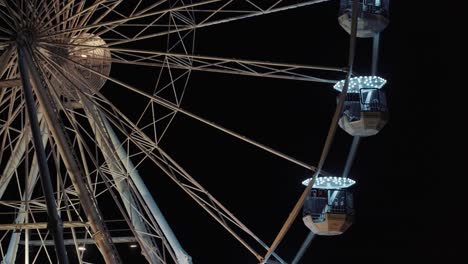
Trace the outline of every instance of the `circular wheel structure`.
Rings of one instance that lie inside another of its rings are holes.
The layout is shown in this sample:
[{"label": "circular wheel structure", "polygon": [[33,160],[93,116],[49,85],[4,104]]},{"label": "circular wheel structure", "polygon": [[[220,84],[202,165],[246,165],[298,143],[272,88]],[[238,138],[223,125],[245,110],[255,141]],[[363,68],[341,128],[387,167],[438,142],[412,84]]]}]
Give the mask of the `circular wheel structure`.
[{"label": "circular wheel structure", "polygon": [[[112,0],[74,1],[0,0],[0,215],[1,263],[58,263],[129,263],[121,254],[120,246],[137,247],[148,263],[192,263],[189,248],[184,249],[184,241],[176,238],[181,236],[164,217],[146,183],[155,172],[165,175],[211,217],[242,245],[258,262],[279,263],[287,263],[245,224],[196,180],[196,176],[189,172],[161,147],[160,143],[176,115],[183,115],[314,172],[316,167],[305,163],[184,109],[181,104],[192,72],[201,71],[217,74],[228,74],[329,83],[330,87],[337,82],[319,76],[345,76],[343,68],[325,67],[241,59],[232,59],[194,54],[195,30],[249,18],[255,24],[255,17],[277,12],[285,12],[325,1],[256,1],[200,0],[134,1]],[[151,164],[153,171],[138,170],[141,164]]]}]

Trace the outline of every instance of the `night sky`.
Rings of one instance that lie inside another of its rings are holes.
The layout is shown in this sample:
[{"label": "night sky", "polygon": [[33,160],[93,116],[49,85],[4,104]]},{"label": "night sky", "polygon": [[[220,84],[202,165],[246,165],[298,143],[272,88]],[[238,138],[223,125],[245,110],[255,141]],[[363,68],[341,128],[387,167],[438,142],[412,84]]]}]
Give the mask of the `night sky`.
[{"label": "night sky", "polygon": [[[432,194],[436,191],[438,172],[436,165],[440,157],[438,135],[439,126],[433,92],[439,89],[438,80],[424,77],[437,75],[435,65],[439,64],[437,29],[424,19],[421,7],[409,6],[400,1],[392,1],[390,13],[391,23],[381,36],[379,75],[388,80],[386,89],[390,113],[389,122],[379,135],[362,140],[355,163],[349,176],[358,182],[355,189],[356,222],[344,235],[332,237],[316,237],[303,259],[303,263],[333,263],[370,261],[380,263],[408,259],[434,261],[456,256],[457,248],[440,245],[451,241],[445,240],[440,218],[447,207]],[[314,83],[212,74],[195,72],[191,77],[189,88],[182,107],[210,120],[311,164],[317,164],[336,104],[336,93],[330,85]],[[209,191],[229,208],[268,244],[272,242],[304,188],[300,183],[312,174],[303,169],[186,117],[178,116],[163,144]],[[338,1],[197,30],[195,54],[332,66],[347,66],[349,36],[337,23]],[[165,193],[165,187],[155,182],[156,196],[185,247],[196,263],[256,263],[255,259],[211,219],[179,191]],[[337,175],[342,172],[352,138],[339,129],[324,169]],[[308,232],[299,216],[278,250],[283,259],[291,261]],[[359,38],[354,70],[361,75],[370,74],[372,40]]]}]

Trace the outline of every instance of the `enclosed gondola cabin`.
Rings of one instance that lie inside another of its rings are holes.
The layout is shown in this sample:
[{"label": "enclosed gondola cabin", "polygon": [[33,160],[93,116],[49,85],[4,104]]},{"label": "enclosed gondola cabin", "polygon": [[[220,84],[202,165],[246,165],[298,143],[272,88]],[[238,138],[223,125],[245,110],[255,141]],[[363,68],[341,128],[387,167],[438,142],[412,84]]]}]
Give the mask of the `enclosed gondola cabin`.
[{"label": "enclosed gondola cabin", "polygon": [[[344,103],[342,116],[337,124],[350,135],[362,137],[371,136],[377,134],[385,125],[388,119],[388,112],[385,94],[382,88],[386,82],[384,79],[376,76],[362,76],[358,77],[354,77],[350,79],[346,96]],[[334,89],[341,92],[345,83],[345,80],[343,80],[334,85]]]},{"label": "enclosed gondola cabin", "polygon": [[[369,38],[374,36],[374,34],[382,32],[386,28],[389,23],[389,0],[359,0],[357,11],[358,18],[357,27],[357,37],[364,38]],[[340,25],[349,33],[351,32],[351,26],[352,10],[353,0],[341,0],[338,20]]]},{"label": "enclosed gondola cabin", "polygon": [[[318,235],[339,235],[346,231],[352,224],[354,217],[354,210],[352,193],[348,188],[356,182],[348,178],[336,177],[317,177],[312,189],[304,203],[303,208],[303,220],[305,225],[314,233]],[[304,185],[307,185],[310,179],[303,182]]]}]

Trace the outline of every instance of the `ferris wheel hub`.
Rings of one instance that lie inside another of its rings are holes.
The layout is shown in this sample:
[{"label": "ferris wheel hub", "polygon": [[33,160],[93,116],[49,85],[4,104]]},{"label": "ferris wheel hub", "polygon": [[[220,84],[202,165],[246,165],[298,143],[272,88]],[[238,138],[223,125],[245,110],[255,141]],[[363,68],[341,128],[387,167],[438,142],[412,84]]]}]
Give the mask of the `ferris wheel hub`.
[{"label": "ferris wheel hub", "polygon": [[25,27],[17,32],[16,35],[16,43],[20,46],[34,43],[35,37],[36,35],[33,29],[29,27]]},{"label": "ferris wheel hub", "polygon": [[[53,70],[55,73],[52,77],[52,85],[60,95],[66,98],[70,101],[78,101],[77,90],[78,89],[85,93],[95,93],[103,87],[110,73],[111,67],[111,53],[106,47],[106,42],[100,36],[89,33],[83,33],[73,37],[61,45],[57,45],[53,47],[53,52],[49,47],[50,54],[54,54],[50,58],[59,65],[62,70],[58,69]],[[64,76],[63,72],[71,73]]]}]

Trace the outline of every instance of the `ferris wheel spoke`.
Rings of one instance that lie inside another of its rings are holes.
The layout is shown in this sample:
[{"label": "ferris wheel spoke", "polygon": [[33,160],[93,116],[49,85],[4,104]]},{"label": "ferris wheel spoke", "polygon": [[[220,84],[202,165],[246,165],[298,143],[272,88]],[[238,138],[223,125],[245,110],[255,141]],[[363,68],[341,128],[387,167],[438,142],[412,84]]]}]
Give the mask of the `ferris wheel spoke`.
[{"label": "ferris wheel spoke", "polygon": [[39,17],[42,19],[38,22],[44,24],[47,28],[48,23],[44,23],[45,19],[50,19],[51,12],[50,11],[52,5],[54,4],[53,1],[41,1],[41,3],[39,7],[38,8],[40,11],[38,17]]},{"label": "ferris wheel spoke", "polygon": [[[106,10],[101,16],[94,20],[93,19],[93,24],[98,23],[102,20],[108,15],[113,12],[114,12],[115,8],[121,4],[123,0],[118,0],[110,7],[109,7],[106,5],[102,5]],[[117,25],[113,25],[112,27],[106,26],[105,25],[106,30],[102,31],[105,32],[111,30],[118,33],[117,31],[113,30]],[[99,36],[101,35],[96,33],[97,28],[94,29],[94,30],[90,32],[91,34]]]},{"label": "ferris wheel spoke", "polygon": [[13,24],[15,23],[13,18],[9,15],[2,9],[0,7],[0,18],[10,29],[14,30],[15,28],[15,26]]},{"label": "ferris wheel spoke", "polygon": [[[130,229],[136,237],[136,241],[140,244],[144,252],[147,252],[144,255],[151,258],[147,260],[155,262],[155,259],[161,259],[159,252],[156,245],[152,243],[147,234],[150,231],[145,231],[143,221],[147,224],[151,225],[139,210],[135,202],[131,196],[123,196],[122,200],[124,207],[131,208],[131,212],[127,213],[132,216],[132,221],[125,217]],[[90,149],[87,144],[80,140],[85,147],[88,157],[93,163],[97,173],[103,180],[105,187],[106,188],[99,193],[95,194],[95,197],[99,197],[101,194],[108,193],[113,193],[112,188],[120,192],[124,186],[127,186],[126,193],[131,194],[125,181],[123,181],[125,175],[120,168],[115,167],[116,162],[114,159],[110,161],[108,156],[105,165],[106,166],[98,166],[95,158],[95,154],[91,153]],[[96,145],[103,147],[100,140],[96,140]],[[120,205],[119,209],[124,216],[125,213]],[[139,223],[141,224],[134,227],[130,222],[134,223]],[[121,204],[116,199],[115,204]],[[108,177],[107,175],[111,175],[114,179]],[[116,198],[115,194],[111,195]],[[97,181],[94,185],[98,185]]]},{"label": "ferris wheel spoke", "polygon": [[[148,109],[151,110],[152,119],[150,120],[154,120],[154,121],[146,126],[150,127],[148,126],[153,126],[154,130],[154,135],[155,141],[159,142],[159,141],[167,130],[167,129],[169,125],[172,121],[174,117],[175,112],[173,111],[168,111],[170,112],[164,115],[161,115],[157,117],[154,111],[154,106],[155,106],[153,102],[149,101],[145,109],[139,118],[137,122],[137,124],[138,124],[148,110]],[[157,128],[157,123],[160,122],[165,121],[163,120],[169,117],[170,118],[169,122],[167,122],[165,127],[163,127],[163,132],[162,130],[161,136],[158,136],[158,132],[157,131],[161,130],[161,128]],[[49,60],[49,63],[53,63],[53,62]],[[69,77],[63,76],[67,79]],[[180,76],[176,79],[180,78]],[[144,125],[143,128],[145,127]]]},{"label": "ferris wheel spoke", "polygon": [[[55,14],[55,17],[46,16],[48,19],[45,25],[53,24],[53,26],[51,27],[44,26],[41,32],[41,34],[49,32],[57,32],[63,29],[68,28],[74,28],[82,26],[89,22],[95,12],[105,8],[107,3],[119,2],[122,0],[112,1],[100,0],[96,0],[92,5],[83,10],[84,4],[85,2],[83,1],[77,5],[77,10],[72,16],[68,15],[64,16],[61,20],[59,14]],[[68,39],[74,32],[69,32],[64,34]],[[71,8],[64,8],[69,13]],[[52,13],[48,8],[46,13]],[[103,16],[107,15],[106,12]]]},{"label": "ferris wheel spoke", "polygon": [[[136,239],[144,251],[146,251],[145,255],[149,262],[155,262],[156,260],[163,261],[162,263],[166,263],[163,256],[161,256],[158,246],[152,242],[151,237],[154,237],[155,235],[144,227],[144,225],[148,225],[152,231],[156,232],[157,237],[162,237],[162,235],[154,223],[147,219],[143,212],[140,211],[140,207],[135,202],[135,200],[128,198],[132,196],[125,197],[122,197],[122,201],[132,212],[127,213],[132,216],[132,220],[125,218]],[[104,180],[106,187],[101,193],[95,194],[96,198],[102,194],[110,192],[114,189],[118,191],[122,189],[122,184],[126,183],[126,181],[107,178],[107,175],[118,175],[122,179],[127,177],[125,173],[120,169],[112,168],[111,164],[115,164],[116,160],[106,162],[106,167],[96,168],[98,172]],[[134,224],[139,223],[139,225],[133,226],[130,222]],[[130,195],[130,189],[126,190]],[[136,194],[133,188],[131,190],[135,194]]]},{"label": "ferris wheel spoke", "polygon": [[[153,142],[145,135],[139,131],[139,139],[145,141],[147,146],[153,145],[157,151],[156,153],[150,148],[146,152],[152,156],[160,156],[160,158],[152,158],[153,161],[171,178],[191,197],[230,233],[253,254],[259,258],[259,255],[227,224],[229,222],[251,237],[262,246],[268,249],[265,243],[264,243],[251,231],[205,189],[190,175],[166,153]],[[276,256],[281,263],[284,263],[279,256]],[[138,130],[134,126],[133,131]]]},{"label": "ferris wheel spoke", "polygon": [[[110,31],[116,32],[117,34],[121,34],[115,29],[125,23],[126,22],[119,22],[121,23],[116,23],[109,26],[109,25],[104,26],[105,29],[102,30],[98,32],[96,31],[100,28],[94,28],[91,33],[97,36],[101,36],[106,33]],[[138,5],[137,4],[129,16],[133,17],[134,16],[138,16],[145,13],[145,11],[146,11],[150,9],[146,8],[137,12],[138,8],[141,3],[141,0]],[[151,23],[150,23],[144,26],[143,27],[136,35],[142,34],[150,25],[158,21],[163,17],[164,17],[165,13],[158,15]],[[112,12],[117,14],[122,19],[126,19],[127,17],[114,9],[112,9]],[[153,4],[153,6],[158,6],[162,3],[160,2],[156,2],[158,3]],[[93,23],[97,23],[101,20],[97,21],[93,21]],[[125,39],[130,39],[130,37],[126,37]]]},{"label": "ferris wheel spoke", "polygon": [[[59,30],[61,25],[63,24],[59,24],[61,19],[61,17],[68,17],[67,13],[71,10],[69,9],[74,9],[79,4],[75,4],[75,1],[68,1],[68,3],[64,3],[61,8],[57,6],[56,2],[51,1],[50,4],[44,3],[47,1],[44,1],[43,6],[42,4],[43,9],[40,16],[38,17],[42,17],[40,23],[43,23],[43,26],[45,30],[53,30],[51,29]],[[52,12],[50,5],[52,5],[53,3],[54,9]],[[65,27],[66,23],[62,25]],[[54,24],[54,21],[58,23]]]},{"label": "ferris wheel spoke", "polygon": [[[74,15],[75,14],[80,13],[83,9],[86,3],[86,1],[79,1],[79,5],[76,7],[75,11],[71,15],[67,17],[67,19]],[[75,17],[70,19],[70,20],[64,23],[70,23],[68,24],[72,27],[78,26],[77,25],[79,21],[78,18],[80,17],[78,16]]]},{"label": "ferris wheel spoke", "polygon": [[0,27],[0,31],[5,33],[10,36],[13,35],[13,32],[10,30],[1,26]]},{"label": "ferris wheel spoke", "polygon": [[[166,52],[161,52],[110,47],[102,47],[111,51],[119,56],[110,60],[113,63],[163,68],[168,67],[193,71],[200,71],[239,75],[270,78],[316,82],[331,83],[336,83],[338,80],[315,77],[317,71],[342,73],[346,72],[346,68],[295,64],[228,58],[185,54]],[[81,45],[74,45],[83,49],[92,48],[91,46]],[[53,46],[53,44],[41,42],[44,47]],[[56,44],[59,46],[67,46],[72,44]]]},{"label": "ferris wheel spoke", "polygon": [[[156,103],[170,110],[175,111],[193,119],[203,123],[214,128],[259,148],[307,169],[316,172],[316,167],[312,166],[271,148],[265,145],[250,139],[231,130],[225,128],[208,120],[201,117],[181,108],[178,106],[162,98],[155,96],[151,95],[144,91],[127,84],[112,77],[107,76],[96,71],[82,64],[60,55],[56,54],[66,60],[70,61],[79,67],[88,71],[107,80],[147,98]],[[324,172],[320,173],[323,175],[327,175],[328,173]]]},{"label": "ferris wheel spoke", "polygon": [[[220,4],[222,6],[211,9],[199,9],[202,5],[197,5],[189,9],[197,16],[198,14],[197,20],[202,22],[194,23],[188,23],[184,26],[179,26],[164,32],[158,32],[137,37],[130,40],[123,40],[108,44],[113,45],[123,44],[135,41],[164,36],[184,31],[196,29],[230,22],[268,14],[292,9],[306,6],[322,2],[328,1],[330,0],[319,0],[299,1],[300,3],[291,4],[291,3],[282,5],[279,3],[289,2],[291,1],[279,1],[273,4],[269,3],[267,4],[270,5],[259,9],[259,7],[250,1],[242,1],[250,5],[250,9],[237,7],[228,8],[232,3],[236,4],[235,1],[230,0],[228,1],[215,1],[212,3],[207,3],[207,5]],[[222,18],[211,19],[219,14],[222,14]]]},{"label": "ferris wheel spoke", "polygon": [[[19,25],[19,21],[21,21],[21,17],[20,16],[10,5],[9,1],[3,1],[4,5],[8,11],[9,15],[5,14],[5,18],[6,17],[10,18],[13,23],[13,28],[18,29]],[[16,4],[15,2],[12,3]]]},{"label": "ferris wheel spoke", "polygon": [[[145,146],[141,145],[142,141],[146,141],[145,136],[139,133],[139,136],[135,138],[135,134],[134,136],[128,135],[130,139],[135,144],[140,148],[145,151],[149,158],[155,163],[160,164],[165,162],[169,167],[164,169],[167,172],[175,173],[175,172],[181,174],[185,179],[188,175],[184,175],[174,167],[166,162],[167,157],[156,157],[154,153],[154,142],[149,141],[146,142]],[[216,218],[216,214],[207,207],[205,203],[200,200],[197,200],[199,204],[209,212],[213,216],[222,224],[226,223],[220,219],[219,216]],[[234,235],[236,234],[228,227],[226,228]],[[236,235],[237,239],[240,239],[240,241],[244,241],[240,237]],[[196,200],[196,195],[189,193],[193,198],[194,196]],[[245,242],[241,242],[245,245],[250,248]],[[120,117],[125,119],[124,115]],[[199,184],[196,188],[200,188]],[[112,110],[117,111],[116,108]],[[138,129],[135,126],[134,129]],[[210,200],[213,201],[212,197]],[[184,186],[183,184],[179,186]],[[125,120],[128,122],[128,119]],[[259,256],[258,254],[255,255]],[[150,149],[147,148],[150,147]],[[184,189],[187,190],[187,188]]]},{"label": "ferris wheel spoke", "polygon": [[31,2],[25,3],[23,1],[19,3],[18,1],[14,1],[13,4],[14,4],[16,9],[19,10],[19,14],[21,17],[21,21],[24,21],[28,19],[34,17],[30,14],[32,13],[31,4],[32,4]]},{"label": "ferris wheel spoke", "polygon": [[[110,121],[120,129],[126,136],[126,138],[146,153],[147,156],[170,177],[191,197],[203,208],[223,226],[237,239],[253,253],[258,257],[259,256],[238,234],[233,231],[226,221],[230,222],[249,235],[264,247],[268,249],[266,245],[219,202],[210,194],[191,176],[154,142],[124,115],[119,112],[115,107],[112,110],[120,115],[112,117]],[[127,129],[123,127],[119,127],[119,123],[112,119],[123,120],[126,122]],[[131,133],[125,133],[126,129],[132,131]],[[110,107],[113,103],[107,102]]]},{"label": "ferris wheel spoke", "polygon": [[[149,256],[149,261],[153,263],[157,259],[161,259],[161,256],[155,254],[152,258],[148,252],[158,253],[151,249],[156,247],[147,236],[141,235],[149,232],[144,230],[146,229],[144,224],[152,224],[144,218],[142,213],[137,209],[139,208],[131,196],[122,196],[125,193],[130,193],[129,185],[126,185],[126,182],[118,179],[126,178],[126,175],[122,168],[115,164],[119,164],[113,156],[115,154],[110,148],[109,143],[105,143],[105,132],[96,128],[95,127],[97,138],[95,142],[100,148],[103,153],[106,160],[107,167],[101,168],[95,167],[104,178],[106,174],[112,175],[113,179],[107,179],[111,184],[110,186],[116,189],[120,193],[124,202],[124,205],[127,209],[129,215],[133,215],[135,217],[132,221],[136,226],[139,231],[133,230],[143,249],[147,251],[146,256]],[[97,117],[96,112],[90,109],[91,105],[92,104],[88,103],[84,105],[87,113],[87,120],[96,120]],[[100,193],[94,195],[97,197],[111,189],[108,187]],[[90,125],[102,123],[99,121],[93,121]],[[86,102],[88,99],[81,97],[82,101]],[[73,84],[79,86],[76,83],[68,80]],[[78,125],[79,125],[79,122],[71,122]],[[90,148],[85,145],[85,150]],[[121,190],[126,188],[126,191]],[[153,230],[158,230],[153,227]],[[133,188],[132,191],[136,192]],[[90,155],[89,150],[88,153]],[[93,159],[95,158],[89,157]]]},{"label": "ferris wheel spoke", "polygon": [[[75,14],[65,19],[56,25],[60,26],[68,22],[73,21],[73,28],[79,27],[83,27],[91,18],[93,13],[97,10],[103,8],[107,7],[103,4],[110,1],[104,0],[96,0],[93,4],[85,9],[81,9],[84,7],[84,4],[79,8]],[[165,2],[165,0],[161,0],[155,3],[154,3],[149,7],[141,11],[144,12],[161,4]],[[142,1],[140,0],[131,13],[130,16],[133,16],[135,12],[140,5]],[[112,12],[119,16],[123,19],[127,18],[126,16],[112,9]],[[41,33],[45,32],[45,30],[42,30]],[[84,0],[82,3],[85,3]],[[122,1],[118,0],[116,1]]]},{"label": "ferris wheel spoke", "polygon": [[[67,29],[52,33],[46,35],[47,38],[74,32],[78,32],[80,31],[98,28],[106,26],[119,25],[131,21],[159,15],[164,15],[174,11],[183,10],[197,6],[201,5],[205,5],[213,2],[217,2],[222,0],[205,0],[198,3],[191,4],[180,6],[172,7],[168,9],[149,12],[148,13],[144,12],[130,16],[125,18],[108,21],[97,23],[92,23],[94,24],[80,26],[72,29]],[[44,32],[39,32],[42,33]]]},{"label": "ferris wheel spoke", "polygon": [[[283,11],[306,6],[322,2],[328,1],[330,0],[311,0],[307,1],[302,1],[299,3],[291,4],[290,1],[281,1],[280,3],[276,2],[269,6],[265,6],[259,11],[257,6],[250,4],[250,9],[235,9],[223,10],[225,15],[222,19],[215,20],[210,18],[215,16],[209,12],[207,17],[201,18],[202,22],[195,24],[191,24],[163,32],[157,32],[135,37],[129,40],[123,40],[112,43],[108,43],[114,45],[127,43],[155,37],[164,36],[182,31],[192,30],[192,29],[220,24],[237,20]],[[48,34],[47,37],[52,37],[68,33],[86,30],[112,25],[122,25],[131,21],[153,16],[162,16],[176,11],[185,10],[189,10],[197,14],[197,7],[213,4],[221,4],[221,6],[226,5],[225,1],[217,0],[206,0],[195,3],[192,3],[181,6],[172,7],[168,9],[136,15],[120,19],[87,25],[71,29],[64,30]],[[248,13],[243,15],[237,15],[240,10]],[[214,9],[214,13],[218,13],[222,11],[220,8]],[[200,14],[204,15],[207,11],[204,9]]]},{"label": "ferris wheel spoke", "polygon": [[[267,14],[301,7],[329,0],[302,1],[296,2],[293,4],[289,1],[278,1],[275,3],[268,3],[262,8],[250,1],[242,1],[245,5],[239,5],[238,1],[225,1],[217,2],[210,4],[213,5],[220,4],[220,6],[213,7],[209,9],[199,6],[192,8],[192,12],[197,16],[198,23],[188,23],[186,26],[176,27],[177,28],[166,32],[150,34],[144,37],[138,39],[143,39],[162,36],[192,29],[210,26],[234,21]],[[216,20],[212,18],[216,16]],[[242,6],[242,8],[238,7]]]},{"label": "ferris wheel spoke", "polygon": [[[260,255],[253,250],[239,235],[232,230],[229,226],[225,225],[225,222],[215,210],[210,209],[205,200],[200,199],[198,195],[193,192],[193,188],[187,188],[187,184],[193,185],[194,180],[190,176],[184,175],[180,176],[180,171],[173,169],[175,168],[179,169],[172,164],[168,163],[166,157],[156,154],[161,151],[145,134],[141,133],[137,127],[132,128],[136,130],[133,134],[127,135],[130,141],[146,153],[146,154],[155,164],[190,196],[217,221],[224,227],[250,251],[256,256],[259,257]],[[201,185],[198,184],[193,187],[200,191],[201,190],[206,194],[206,190],[202,189]],[[181,179],[185,179],[183,178],[192,180],[185,184],[182,183]],[[116,121],[110,120],[114,125],[117,125]],[[146,141],[146,144],[138,143],[142,141]],[[126,125],[132,126],[130,121],[126,121],[130,123]],[[155,153],[155,147],[158,150]],[[115,108],[114,111],[118,111]],[[176,176],[178,172],[179,176]]]}]

